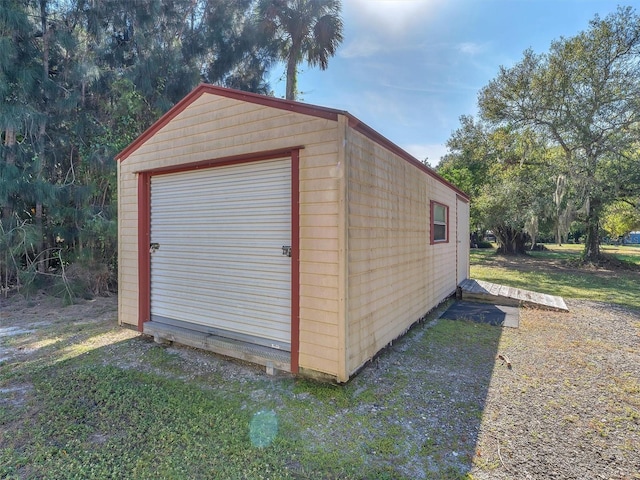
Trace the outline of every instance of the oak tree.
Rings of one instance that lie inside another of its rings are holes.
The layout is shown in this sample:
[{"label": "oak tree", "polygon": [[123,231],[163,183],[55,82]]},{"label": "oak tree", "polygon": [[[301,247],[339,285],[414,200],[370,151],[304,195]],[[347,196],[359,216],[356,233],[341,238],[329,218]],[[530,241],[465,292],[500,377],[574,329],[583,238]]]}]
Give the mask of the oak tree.
[{"label": "oak tree", "polygon": [[479,94],[479,104],[482,117],[498,125],[506,125],[518,129],[531,129],[546,138],[550,146],[556,146],[562,150],[566,163],[566,177],[576,191],[580,193],[586,227],[585,260],[596,261],[600,255],[600,222],[604,207],[618,198],[624,190],[633,189],[634,185],[620,184],[620,179],[631,178],[640,165],[635,144],[640,123],[640,19],[631,7],[623,8],[603,19],[597,16],[591,21],[588,30],[569,38],[562,38],[552,43],[548,54],[536,54],[530,50],[525,52],[523,59],[511,68],[501,68],[499,74]]}]

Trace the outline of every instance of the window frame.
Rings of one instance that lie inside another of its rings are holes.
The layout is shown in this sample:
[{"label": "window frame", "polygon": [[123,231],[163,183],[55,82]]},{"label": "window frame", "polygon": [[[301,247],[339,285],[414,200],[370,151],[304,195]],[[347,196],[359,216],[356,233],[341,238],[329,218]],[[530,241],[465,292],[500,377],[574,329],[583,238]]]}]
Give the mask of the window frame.
[{"label": "window frame", "polygon": [[[430,206],[430,244],[434,244],[449,243],[449,206],[440,202],[435,201],[431,199]],[[445,218],[444,222],[436,221],[435,217],[435,213],[436,207],[442,207],[444,210]],[[436,237],[435,232],[435,227],[436,225],[440,226],[444,225],[445,229],[445,237],[441,239]]]}]

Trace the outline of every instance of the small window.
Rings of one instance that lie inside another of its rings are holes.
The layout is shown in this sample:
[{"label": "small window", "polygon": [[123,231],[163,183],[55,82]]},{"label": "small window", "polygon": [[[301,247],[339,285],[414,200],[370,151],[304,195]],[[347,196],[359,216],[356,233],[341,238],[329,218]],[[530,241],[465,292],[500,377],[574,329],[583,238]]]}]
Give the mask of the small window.
[{"label": "small window", "polygon": [[437,243],[448,242],[448,206],[432,201],[431,204],[431,243]]}]

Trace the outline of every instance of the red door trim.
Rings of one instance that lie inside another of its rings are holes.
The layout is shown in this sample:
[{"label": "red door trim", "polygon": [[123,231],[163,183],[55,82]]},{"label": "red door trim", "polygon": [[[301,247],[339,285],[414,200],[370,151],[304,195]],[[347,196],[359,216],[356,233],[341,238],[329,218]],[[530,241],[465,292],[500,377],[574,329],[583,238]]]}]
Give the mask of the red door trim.
[{"label": "red door trim", "polygon": [[138,323],[138,331],[142,332],[144,323],[150,320],[150,174],[146,172],[140,172],[138,175],[138,266],[139,288]]},{"label": "red door trim", "polygon": [[150,264],[150,209],[151,205],[150,192],[151,176],[192,170],[204,168],[210,168],[286,157],[291,156],[291,245],[292,249],[291,264],[291,355],[290,364],[292,373],[298,373],[299,363],[299,296],[300,292],[299,277],[299,264],[300,260],[299,249],[299,151],[305,147],[298,146],[287,149],[259,152],[253,154],[228,157],[183,165],[166,167],[136,172],[138,176],[138,258],[139,292],[138,331],[142,332],[144,323],[150,320],[150,283],[151,279]]},{"label": "red door trim", "polygon": [[300,320],[299,309],[299,295],[300,291],[299,272],[299,264],[300,260],[299,247],[299,199],[300,193],[299,184],[299,149],[294,149],[291,153],[291,195],[292,199],[291,212],[291,240],[292,244],[291,273],[291,355],[290,366],[292,374],[297,374],[299,367],[299,324]]},{"label": "red door trim", "polygon": [[305,147],[299,146],[282,149],[272,150],[246,154],[236,155],[187,163],[178,165],[172,165],[139,171],[136,173],[145,172],[154,175],[183,172],[201,169],[232,165],[280,158],[290,157],[294,151],[298,151]]}]

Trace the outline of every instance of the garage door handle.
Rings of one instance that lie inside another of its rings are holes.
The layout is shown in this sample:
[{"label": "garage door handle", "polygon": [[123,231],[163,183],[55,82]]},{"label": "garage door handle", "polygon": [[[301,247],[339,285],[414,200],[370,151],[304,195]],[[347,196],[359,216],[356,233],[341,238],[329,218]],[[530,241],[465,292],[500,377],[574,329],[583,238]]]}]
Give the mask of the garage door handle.
[{"label": "garage door handle", "polygon": [[290,246],[282,246],[282,255],[284,256],[291,257],[292,255],[292,247]]}]

